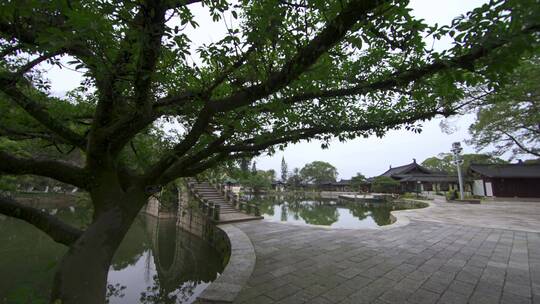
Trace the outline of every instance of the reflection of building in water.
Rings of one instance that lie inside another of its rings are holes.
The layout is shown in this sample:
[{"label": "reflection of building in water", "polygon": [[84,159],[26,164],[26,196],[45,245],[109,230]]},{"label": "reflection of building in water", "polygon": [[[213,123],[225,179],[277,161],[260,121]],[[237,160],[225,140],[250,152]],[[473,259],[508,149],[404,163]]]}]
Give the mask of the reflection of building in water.
[{"label": "reflection of building in water", "polygon": [[[211,282],[215,280],[217,276],[223,269],[229,254],[228,243],[223,232],[215,227],[211,221],[204,215],[198,207],[198,203],[191,198],[185,188],[181,187],[178,193],[178,204],[174,210],[164,208],[158,198],[150,199],[141,216],[150,245],[152,256],[147,257],[147,274],[149,285],[146,292],[141,294],[140,302],[147,303],[190,303]],[[152,261],[155,266],[156,274],[150,278]]]},{"label": "reflection of building in water", "polygon": [[160,219],[146,215],[144,219],[146,230],[152,245],[151,247],[154,259],[154,262],[161,288],[168,292],[172,292],[187,282],[195,283],[210,282],[216,279],[217,273],[222,271],[222,259],[216,250],[203,240],[182,230],[176,226],[176,219]]}]

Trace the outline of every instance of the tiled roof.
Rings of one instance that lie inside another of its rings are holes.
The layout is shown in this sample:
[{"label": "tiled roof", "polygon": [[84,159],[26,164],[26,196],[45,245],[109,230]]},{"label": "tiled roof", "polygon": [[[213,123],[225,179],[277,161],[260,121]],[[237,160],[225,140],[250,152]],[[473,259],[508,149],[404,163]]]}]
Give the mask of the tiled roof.
[{"label": "tiled roof", "polygon": [[470,170],[485,176],[495,178],[540,178],[540,164],[473,164],[470,166]]},{"label": "tiled roof", "polygon": [[414,175],[408,175],[394,176],[400,178],[399,181],[402,182],[410,181],[433,182],[458,182],[458,180],[457,176],[438,174],[418,174]]},{"label": "tiled roof", "polygon": [[434,172],[414,162],[411,163],[406,165],[391,168],[382,174],[380,175],[382,176],[386,176],[391,177],[399,175],[402,175],[415,169],[419,169],[417,170],[427,173],[425,174],[438,173],[440,174],[440,172]]}]

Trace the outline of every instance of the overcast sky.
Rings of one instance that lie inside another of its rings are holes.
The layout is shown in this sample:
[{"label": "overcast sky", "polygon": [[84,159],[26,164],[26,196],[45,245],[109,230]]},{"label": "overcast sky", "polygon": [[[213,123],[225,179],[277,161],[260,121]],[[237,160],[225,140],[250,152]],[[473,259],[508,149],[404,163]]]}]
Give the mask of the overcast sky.
[{"label": "overcast sky", "polygon": [[[366,139],[357,139],[345,143],[333,142],[329,149],[321,150],[319,142],[315,141],[301,143],[289,146],[285,151],[277,153],[273,156],[261,156],[256,159],[258,169],[273,169],[280,173],[281,158],[284,156],[290,170],[296,167],[300,168],[307,163],[318,160],[332,163],[338,170],[340,178],[349,178],[359,172],[367,176],[377,175],[388,169],[389,165],[396,166],[411,162],[414,157],[420,162],[427,158],[450,150],[451,144],[456,141],[461,141],[466,153],[474,152],[473,148],[466,145],[463,141],[468,138],[468,127],[474,120],[474,114],[451,119],[456,130],[451,134],[444,134],[439,126],[440,118],[425,123],[421,135],[402,130],[390,132],[382,138],[371,137]],[[483,0],[412,0],[410,4],[414,15],[425,20],[430,24],[449,24],[453,18],[487,2]],[[196,29],[188,29],[190,38],[196,45],[217,40],[224,34],[224,26],[220,23],[213,23],[205,8],[194,7],[194,14],[200,27]],[[67,91],[77,86],[80,80],[80,74],[63,69],[51,68],[48,75],[52,83],[52,90],[57,95],[62,95]],[[435,45],[435,49],[441,49],[449,46],[448,41],[440,41]]]}]

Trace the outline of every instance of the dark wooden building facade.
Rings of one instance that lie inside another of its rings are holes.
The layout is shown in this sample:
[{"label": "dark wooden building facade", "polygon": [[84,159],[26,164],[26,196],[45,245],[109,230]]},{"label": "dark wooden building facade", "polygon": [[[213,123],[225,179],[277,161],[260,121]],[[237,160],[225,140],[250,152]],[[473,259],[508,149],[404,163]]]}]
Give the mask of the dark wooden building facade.
[{"label": "dark wooden building facade", "polygon": [[473,194],[481,196],[496,197],[509,197],[540,198],[540,164],[527,164],[520,163],[516,164],[510,164],[470,165],[470,173],[473,177],[474,182],[473,187]]}]

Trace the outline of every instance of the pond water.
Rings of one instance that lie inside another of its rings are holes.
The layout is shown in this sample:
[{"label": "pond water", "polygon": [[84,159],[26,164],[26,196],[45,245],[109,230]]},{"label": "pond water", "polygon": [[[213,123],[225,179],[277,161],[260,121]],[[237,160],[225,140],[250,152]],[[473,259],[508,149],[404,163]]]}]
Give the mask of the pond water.
[{"label": "pond water", "polygon": [[[109,271],[107,299],[109,303],[192,303],[207,286],[218,277],[223,268],[223,257],[206,242],[178,228],[175,223],[175,219],[159,219],[146,215],[141,215],[136,220],[117,251]],[[24,222],[0,216],[0,303],[47,303],[52,280],[56,267],[67,248],[54,242],[46,235]],[[71,207],[47,210],[72,224],[88,222],[90,215],[89,211],[81,208]]]},{"label": "pond water", "polygon": [[275,221],[287,222],[299,224],[305,224],[329,226],[335,228],[374,228],[391,224],[393,221],[390,215],[390,211],[419,208],[427,206],[421,203],[417,204],[405,202],[377,203],[372,203],[352,202],[339,199],[309,198],[294,198],[274,196],[268,196],[264,197],[255,197],[250,199],[250,201],[258,204],[262,215],[267,219]]}]

